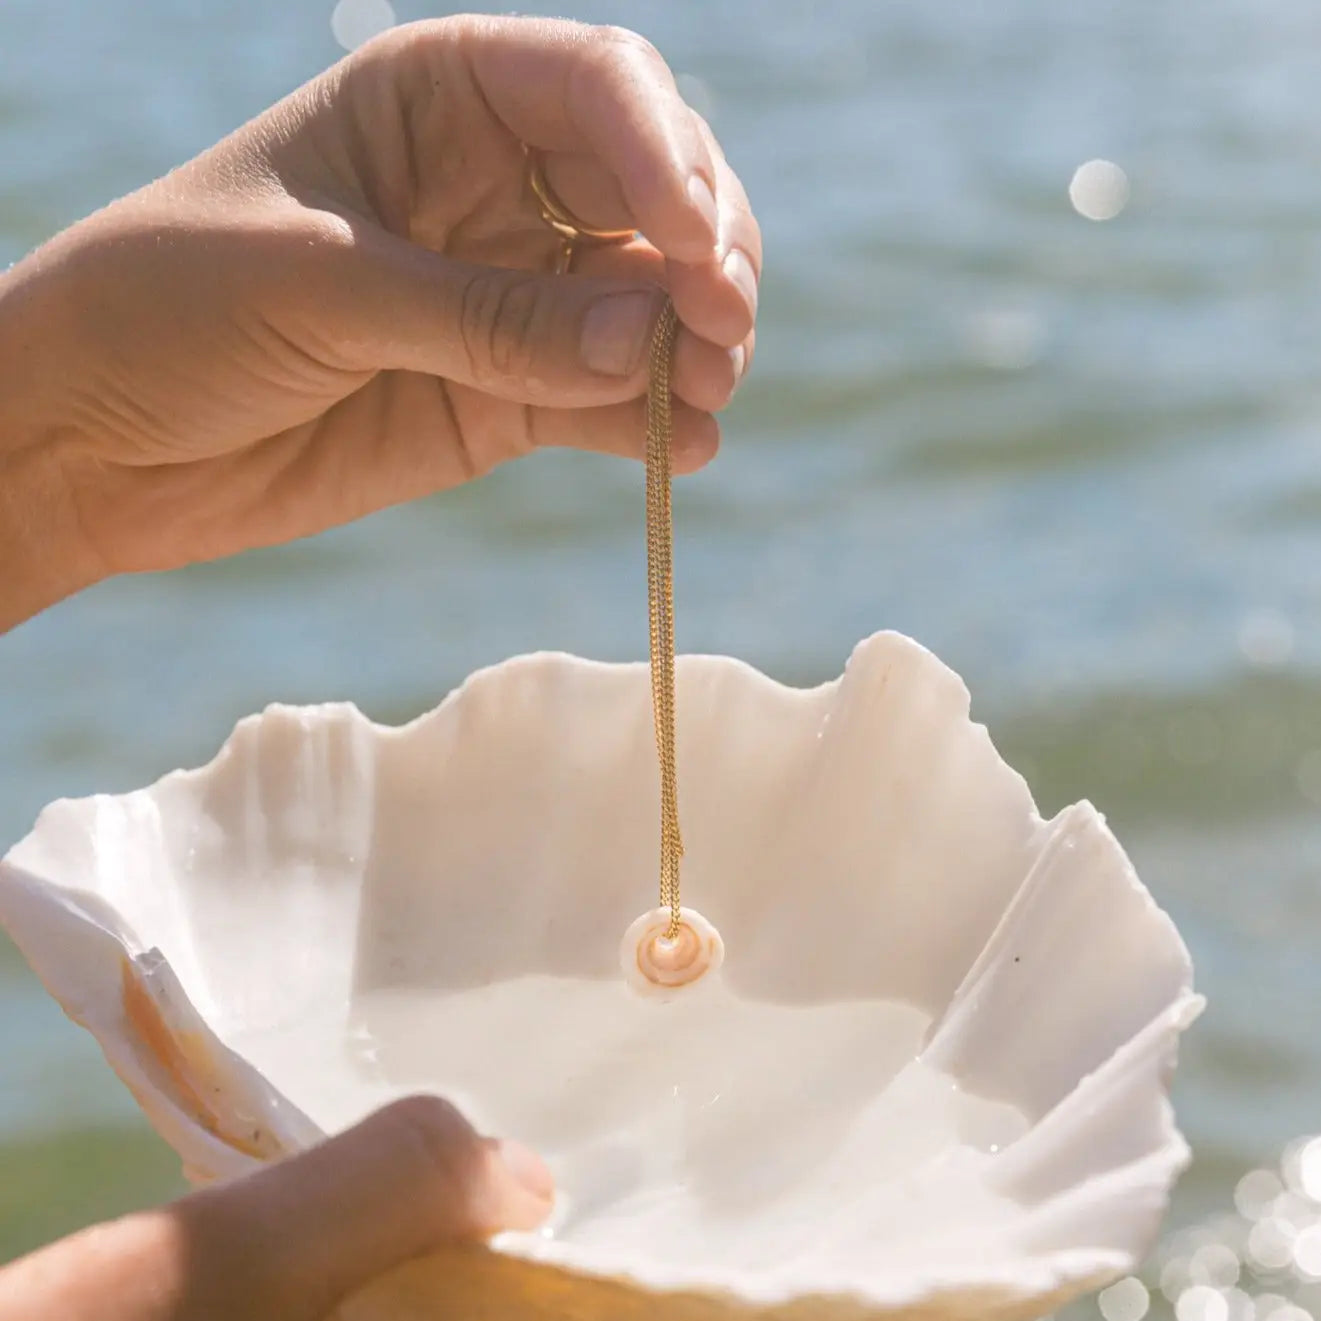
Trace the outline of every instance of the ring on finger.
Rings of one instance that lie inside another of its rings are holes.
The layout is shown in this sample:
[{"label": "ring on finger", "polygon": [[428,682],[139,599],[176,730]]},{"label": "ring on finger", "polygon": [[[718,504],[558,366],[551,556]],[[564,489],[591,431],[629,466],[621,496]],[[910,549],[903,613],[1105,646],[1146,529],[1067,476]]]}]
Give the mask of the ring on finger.
[{"label": "ring on finger", "polygon": [[528,164],[528,183],[537,201],[542,220],[560,237],[560,249],[556,259],[555,272],[559,274],[567,273],[571,268],[576,244],[581,241],[603,244],[627,242],[636,237],[636,229],[605,229],[589,225],[582,221],[561,201],[552,188],[546,175],[544,157],[541,152],[525,144],[523,148]]}]

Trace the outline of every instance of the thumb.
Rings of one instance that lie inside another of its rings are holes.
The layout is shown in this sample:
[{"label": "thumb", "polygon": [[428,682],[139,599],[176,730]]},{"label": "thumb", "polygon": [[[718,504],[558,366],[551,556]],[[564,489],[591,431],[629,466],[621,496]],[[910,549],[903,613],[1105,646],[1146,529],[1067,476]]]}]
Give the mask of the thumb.
[{"label": "thumb", "polygon": [[381,230],[359,232],[350,251],[352,278],[347,278],[343,252],[335,252],[326,278],[310,282],[307,312],[317,326],[344,327],[343,348],[357,359],[348,364],[360,370],[407,370],[435,376],[513,401],[563,408],[592,407],[624,402],[640,395],[646,386],[649,345],[666,296],[661,288],[650,281],[542,274],[453,260]]},{"label": "thumb", "polygon": [[198,1193],[178,1204],[188,1253],[186,1276],[190,1298],[180,1314],[187,1317],[240,1316],[257,1321],[309,1321],[327,1316],[342,1299],[395,1266],[450,1242],[479,1240],[503,1230],[536,1228],[552,1209],[552,1178],[537,1156],[520,1145],[481,1138],[453,1107],[436,1098],[416,1097],[389,1105],[346,1133],[240,1181]]}]

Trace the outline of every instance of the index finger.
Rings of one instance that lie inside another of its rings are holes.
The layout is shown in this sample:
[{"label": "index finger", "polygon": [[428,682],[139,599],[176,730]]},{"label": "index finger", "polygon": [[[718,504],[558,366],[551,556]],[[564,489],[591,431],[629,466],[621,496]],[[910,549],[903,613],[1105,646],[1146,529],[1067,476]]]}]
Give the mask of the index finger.
[{"label": "index finger", "polygon": [[615,177],[638,230],[667,258],[693,264],[710,260],[718,243],[717,172],[703,135],[663,58],[649,42],[624,28],[591,26],[568,21],[506,18],[466,18],[458,21],[457,44],[488,106],[517,139],[541,150],[594,155]]}]

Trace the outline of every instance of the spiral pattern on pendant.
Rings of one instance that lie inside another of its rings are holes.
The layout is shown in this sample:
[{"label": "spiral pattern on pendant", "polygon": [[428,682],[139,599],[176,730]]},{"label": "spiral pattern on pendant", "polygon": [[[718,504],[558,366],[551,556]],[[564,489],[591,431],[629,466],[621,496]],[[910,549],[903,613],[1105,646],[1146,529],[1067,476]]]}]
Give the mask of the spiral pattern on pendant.
[{"label": "spiral pattern on pendant", "polygon": [[646,995],[670,994],[692,985],[716,971],[724,960],[724,943],[717,929],[696,910],[681,908],[677,934],[670,936],[673,915],[668,907],[654,909],[642,915],[629,926],[621,943],[620,958],[624,975],[632,988]]}]

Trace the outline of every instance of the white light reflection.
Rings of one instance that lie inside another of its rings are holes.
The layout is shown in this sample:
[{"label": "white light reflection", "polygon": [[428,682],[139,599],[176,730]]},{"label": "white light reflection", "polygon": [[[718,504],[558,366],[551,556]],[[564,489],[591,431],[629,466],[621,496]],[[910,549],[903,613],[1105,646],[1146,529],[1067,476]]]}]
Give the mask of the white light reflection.
[{"label": "white light reflection", "polygon": [[710,87],[702,78],[690,73],[678,73],[675,77],[676,86],[682,98],[696,113],[709,122],[713,119],[715,108],[715,101]]},{"label": "white light reflection", "polygon": [[1097,1299],[1098,1307],[1105,1321],[1142,1321],[1150,1308],[1150,1297],[1146,1287],[1139,1279],[1129,1276],[1102,1290]]},{"label": "white light reflection", "polygon": [[390,0],[339,0],[333,10],[330,22],[333,36],[340,46],[349,51],[353,51],[372,38],[394,26],[397,20]]},{"label": "white light reflection", "polygon": [[[1321,806],[1321,749],[1313,749],[1301,755],[1295,771],[1295,781],[1300,795],[1311,803]],[[1314,1195],[1321,1200],[1321,1191]]]},{"label": "white light reflection", "polygon": [[1311,1198],[1309,1190],[1309,1177],[1305,1172],[1305,1166],[1311,1170],[1313,1162],[1321,1159],[1315,1151],[1314,1144],[1320,1141],[1315,1135],[1307,1135],[1296,1139],[1287,1145],[1281,1159],[1281,1171],[1285,1185],[1294,1193]]},{"label": "white light reflection", "polygon": [[1184,1291],[1179,1297],[1175,1308],[1177,1321],[1229,1321],[1229,1306],[1227,1301],[1219,1291],[1207,1285],[1194,1285]]},{"label": "white light reflection", "polygon": [[1293,1241],[1295,1234],[1291,1225],[1286,1221],[1272,1217],[1259,1220],[1250,1231],[1247,1247],[1250,1259],[1258,1268],[1267,1273],[1287,1268],[1292,1260]]},{"label": "white light reflection", "polygon": [[1250,1171],[1241,1178],[1235,1188],[1234,1199],[1236,1209],[1245,1219],[1254,1220],[1266,1213],[1274,1199],[1283,1191],[1283,1183],[1274,1170],[1262,1168]]},{"label": "white light reflection", "polygon": [[1231,1248],[1222,1243],[1213,1243],[1200,1248],[1194,1253],[1189,1263],[1188,1276],[1193,1283],[1209,1285],[1221,1289],[1225,1289],[1237,1283],[1240,1272],[1240,1264],[1238,1256]]},{"label": "white light reflection", "polygon": [[[1233,1194],[1237,1215],[1215,1216],[1174,1233],[1161,1247],[1159,1286],[1178,1321],[1313,1321],[1321,1316],[1321,1135],[1311,1134],[1289,1143],[1282,1153],[1278,1170],[1259,1168],[1248,1171],[1236,1183]],[[1150,1314],[1152,1296],[1144,1288],[1156,1288],[1149,1278],[1147,1283],[1125,1281],[1098,1296],[1097,1303],[1104,1321],[1137,1321]]]},{"label": "white light reflection", "polygon": [[1321,1225],[1312,1225],[1302,1230],[1294,1241],[1292,1255],[1297,1271],[1308,1280],[1321,1280]]},{"label": "white light reflection", "polygon": [[993,308],[970,315],[965,324],[965,336],[970,353],[985,365],[1000,370],[1021,370],[1031,366],[1040,359],[1046,340],[1046,327],[1042,317],[1031,309]]},{"label": "white light reflection", "polygon": [[1172,1304],[1176,1303],[1179,1297],[1190,1283],[1187,1258],[1176,1256],[1167,1261],[1161,1272],[1159,1282],[1161,1291],[1167,1300]]},{"label": "white light reflection", "polygon": [[1283,614],[1274,610],[1259,610],[1246,615],[1239,624],[1237,638],[1239,650],[1248,663],[1263,668],[1275,668],[1285,664],[1294,656],[1295,632],[1292,622]]},{"label": "white light reflection", "polygon": [[1321,1136],[1310,1140],[1299,1153],[1297,1169],[1298,1187],[1301,1192],[1315,1202],[1321,1203]]},{"label": "white light reflection", "polygon": [[1247,1293],[1240,1289],[1232,1287],[1221,1292],[1227,1306],[1228,1321],[1255,1321],[1256,1313],[1253,1301]]},{"label": "white light reflection", "polygon": [[1271,1216],[1286,1221],[1296,1230],[1316,1223],[1321,1217],[1316,1204],[1309,1198],[1300,1192],[1286,1191],[1273,1201],[1269,1210]]},{"label": "white light reflection", "polygon": [[1097,159],[1086,162],[1075,171],[1069,186],[1069,197],[1076,211],[1085,218],[1095,221],[1111,220],[1122,212],[1130,198],[1130,188],[1126,173],[1116,163],[1107,160]]},{"label": "white light reflection", "polygon": [[1255,1321],[1272,1321],[1279,1309],[1291,1307],[1290,1300],[1282,1295],[1274,1293],[1261,1293],[1254,1298]]}]

